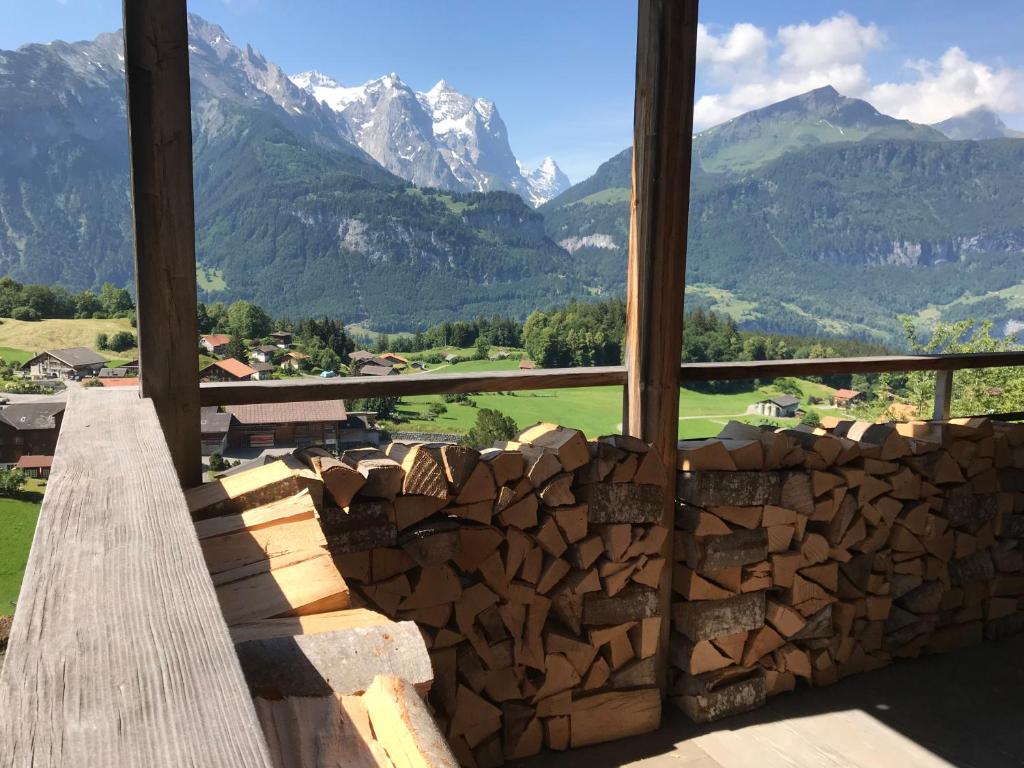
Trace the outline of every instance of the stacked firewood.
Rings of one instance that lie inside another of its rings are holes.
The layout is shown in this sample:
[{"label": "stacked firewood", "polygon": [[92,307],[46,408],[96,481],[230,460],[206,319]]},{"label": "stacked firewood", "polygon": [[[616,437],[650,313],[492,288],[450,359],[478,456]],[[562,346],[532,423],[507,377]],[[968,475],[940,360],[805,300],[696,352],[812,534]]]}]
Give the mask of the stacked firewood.
[{"label": "stacked firewood", "polygon": [[692,720],[709,721],[761,706],[767,696],[793,689],[800,680],[816,687],[890,664],[893,659],[951,650],[1024,629],[1024,473],[1024,428],[980,419],[911,424],[874,424],[833,419],[816,430],[774,430],[730,422],[718,439],[680,442],[675,544],[672,656],[674,701]]},{"label": "stacked firewood", "polygon": [[674,702],[696,721],[712,720],[762,705],[767,697],[794,688],[799,680],[816,687],[905,658],[953,650],[1024,629],[1024,427],[975,418],[939,423],[879,424],[831,419],[817,430],[774,430],[730,422],[717,440],[680,442],[673,582],[672,687]]},{"label": "stacked firewood", "polygon": [[[394,443],[383,449],[352,449],[337,457],[317,448],[297,451],[296,455],[191,491],[188,499],[225,616],[233,632],[260,632],[263,623],[287,621],[295,636],[349,628],[353,606],[370,607],[364,614],[398,621],[393,627],[416,627],[433,667],[427,683],[435,717],[460,764],[483,768],[541,751],[581,746],[653,730],[660,724],[661,702],[654,665],[661,625],[658,586],[665,570],[662,549],[669,531],[662,524],[666,471],[657,453],[642,441],[615,436],[588,443],[579,431],[541,423],[522,432],[517,440],[480,452],[459,445]],[[345,682],[348,688],[368,685],[366,674],[398,674],[418,686],[425,675],[390,660],[393,669],[372,668]],[[237,646],[251,685],[270,656]],[[370,626],[366,642],[380,643]]]},{"label": "stacked firewood", "polygon": [[557,750],[614,739],[654,729],[660,721],[660,698],[656,687],[655,656],[660,628],[658,588],[665,562],[660,553],[668,531],[661,526],[665,471],[657,454],[641,441],[612,436],[588,444],[581,432],[544,423],[525,430],[516,440],[482,452],[448,444],[392,444],[381,454],[345,452],[340,461],[365,473],[364,462],[390,463],[401,471],[401,483],[368,492],[365,485],[347,506],[353,517],[366,505],[378,505],[395,523],[395,540],[369,549],[334,538],[331,526],[324,523],[329,546],[340,553],[341,571],[372,606],[386,615],[418,623],[429,648],[435,675],[430,701],[460,763],[481,768],[537,753],[544,745]]}]

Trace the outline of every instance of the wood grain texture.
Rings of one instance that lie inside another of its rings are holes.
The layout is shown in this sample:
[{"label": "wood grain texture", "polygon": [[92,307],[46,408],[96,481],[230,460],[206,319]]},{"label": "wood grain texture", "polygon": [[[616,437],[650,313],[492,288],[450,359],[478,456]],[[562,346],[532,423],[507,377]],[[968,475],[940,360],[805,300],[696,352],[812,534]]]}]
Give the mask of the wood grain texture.
[{"label": "wood grain texture", "polygon": [[142,394],[153,400],[183,488],[201,483],[198,360],[194,346],[198,337],[190,91],[186,10],[186,0],[123,0],[126,85],[129,126],[133,223],[137,298],[136,305]]},{"label": "wood grain texture", "polygon": [[257,718],[217,601],[152,403],[131,392],[80,390],[71,392],[49,484],[39,518],[0,682],[0,766],[211,766],[271,766]]},{"label": "wood grain texture", "polygon": [[[670,487],[676,461],[681,373],[681,358],[696,61],[698,0],[639,0],[631,212],[627,287],[626,338],[627,396],[625,432],[654,445],[665,461],[665,484]],[[656,663],[657,679],[661,686],[667,685],[668,622],[664,622]],[[660,593],[661,615],[668,615],[671,605],[670,568],[662,574]],[[666,493],[662,511],[662,525],[672,526],[674,502]],[[662,555],[671,563],[672,537],[665,537]]]}]

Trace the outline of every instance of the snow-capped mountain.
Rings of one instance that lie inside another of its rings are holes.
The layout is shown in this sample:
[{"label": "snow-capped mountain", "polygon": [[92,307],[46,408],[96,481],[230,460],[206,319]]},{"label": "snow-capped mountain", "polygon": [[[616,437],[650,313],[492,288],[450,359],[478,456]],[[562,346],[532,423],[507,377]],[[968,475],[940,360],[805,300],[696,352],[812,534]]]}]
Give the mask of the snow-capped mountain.
[{"label": "snow-capped mountain", "polygon": [[531,170],[521,165],[519,167],[521,173],[527,182],[531,191],[531,201],[535,208],[556,197],[571,186],[570,180],[551,157],[545,157],[537,168]]},{"label": "snow-capped mountain", "polygon": [[465,191],[513,191],[536,207],[570,186],[569,180],[550,157],[535,171],[522,168],[510,148],[507,129],[494,103],[487,99],[470,97],[456,90],[443,80],[426,92],[416,92],[393,73],[354,87],[347,87],[321,72],[309,71],[292,76],[291,81],[342,117],[359,147],[392,172],[418,185]]}]

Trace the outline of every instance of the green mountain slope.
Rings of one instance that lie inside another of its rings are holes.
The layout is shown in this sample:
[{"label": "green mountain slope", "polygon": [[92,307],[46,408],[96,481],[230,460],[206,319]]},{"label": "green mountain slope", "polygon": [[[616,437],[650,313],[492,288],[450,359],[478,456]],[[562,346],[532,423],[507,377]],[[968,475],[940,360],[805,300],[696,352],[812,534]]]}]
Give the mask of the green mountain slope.
[{"label": "green mountain slope", "polygon": [[[688,307],[708,306],[730,313],[748,327],[786,333],[831,333],[896,342],[899,338],[898,314],[927,312],[929,318],[962,316],[971,307],[1002,325],[1024,317],[1020,302],[1014,300],[1024,279],[1024,141],[994,140],[985,142],[875,141],[836,144],[792,151],[746,174],[699,174],[693,179],[687,271]],[[546,208],[549,234],[561,243],[573,237],[590,237],[590,242],[614,242],[615,248],[581,248],[574,253],[579,275],[590,276],[599,261],[602,275],[618,275],[599,288],[613,291],[624,281],[629,204],[590,204],[597,190],[587,189],[587,194],[565,205],[559,197]]]},{"label": "green mountain slope", "polygon": [[842,96],[830,85],[742,115],[698,134],[693,141],[694,167],[712,173],[750,171],[789,152],[827,144],[852,142],[893,140],[946,141],[946,136],[933,128],[890,117],[879,112],[867,102]]}]

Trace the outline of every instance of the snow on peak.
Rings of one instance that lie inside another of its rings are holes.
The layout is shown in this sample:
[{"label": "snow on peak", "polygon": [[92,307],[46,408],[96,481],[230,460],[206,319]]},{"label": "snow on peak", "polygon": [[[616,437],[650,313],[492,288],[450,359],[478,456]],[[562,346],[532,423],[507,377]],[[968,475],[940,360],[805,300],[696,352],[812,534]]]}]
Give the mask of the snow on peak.
[{"label": "snow on peak", "polygon": [[539,206],[556,196],[570,187],[571,183],[569,179],[550,156],[544,158],[536,168],[532,170],[520,164],[520,170],[530,192],[531,201],[535,206]]},{"label": "snow on peak", "polygon": [[290,76],[290,80],[297,86],[305,90],[312,92],[312,88],[323,87],[333,88],[340,87],[340,83],[329,76],[317,70],[310,70]]}]

